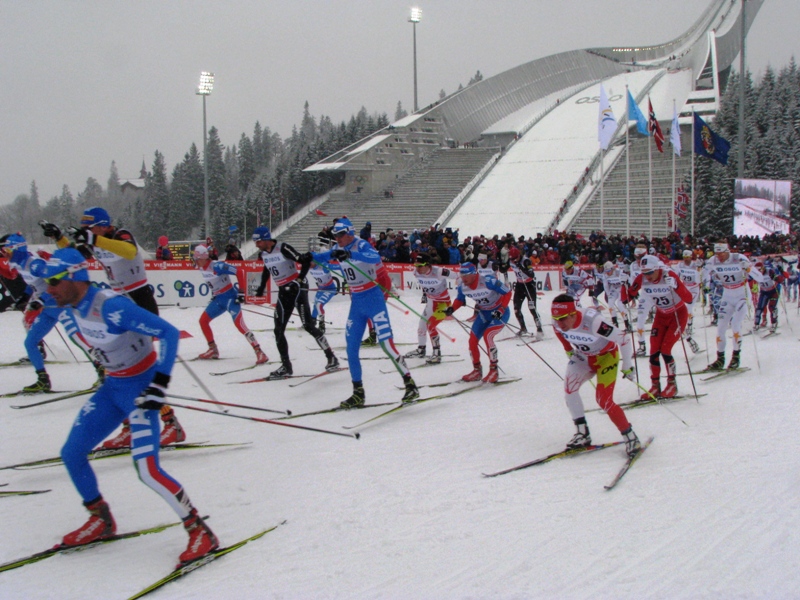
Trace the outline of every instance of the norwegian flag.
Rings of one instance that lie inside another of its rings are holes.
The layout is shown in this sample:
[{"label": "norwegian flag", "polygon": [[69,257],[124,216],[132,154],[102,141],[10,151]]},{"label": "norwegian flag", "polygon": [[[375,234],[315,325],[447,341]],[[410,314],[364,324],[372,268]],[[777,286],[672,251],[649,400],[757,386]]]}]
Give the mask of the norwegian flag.
[{"label": "norwegian flag", "polygon": [[328,215],[321,210],[316,208],[315,213],[318,216],[323,216],[327,217]]},{"label": "norwegian flag", "polygon": [[688,211],[690,202],[690,198],[682,183],[681,185],[676,191],[675,215],[679,218],[686,218],[688,215]]},{"label": "norwegian flag", "polygon": [[658,151],[663,153],[664,136],[656,117],[650,99],[648,98],[649,119],[648,126],[649,130],[655,141]]}]

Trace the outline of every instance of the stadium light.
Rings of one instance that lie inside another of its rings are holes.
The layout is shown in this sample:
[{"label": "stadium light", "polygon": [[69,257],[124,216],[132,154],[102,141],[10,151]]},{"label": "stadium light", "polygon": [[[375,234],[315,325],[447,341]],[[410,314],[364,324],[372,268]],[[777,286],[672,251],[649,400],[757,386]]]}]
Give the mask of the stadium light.
[{"label": "stadium light", "polygon": [[214,73],[203,71],[200,76],[200,79],[196,94],[202,96],[203,102],[203,124],[204,156],[203,160],[204,164],[204,214],[205,234],[206,238],[210,236],[210,209],[209,204],[208,181],[207,141],[206,110],[206,97],[210,95],[213,89],[214,81]]},{"label": "stadium light", "polygon": [[412,23],[413,29],[413,59],[414,81],[414,112],[418,112],[418,96],[417,73],[416,33],[416,25],[421,21],[422,12],[420,8],[416,7],[412,7],[408,21]]}]

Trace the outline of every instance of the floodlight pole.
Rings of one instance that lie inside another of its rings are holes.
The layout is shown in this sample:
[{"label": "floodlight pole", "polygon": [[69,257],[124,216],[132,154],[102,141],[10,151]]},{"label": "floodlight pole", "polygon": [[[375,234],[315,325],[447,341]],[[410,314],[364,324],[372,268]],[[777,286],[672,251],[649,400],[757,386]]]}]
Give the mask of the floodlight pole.
[{"label": "floodlight pole", "polygon": [[206,112],[206,97],[213,91],[214,74],[209,72],[201,72],[200,81],[196,94],[202,96],[203,104],[203,147],[204,151],[203,155],[204,173],[204,225],[206,238],[210,237],[210,211],[209,200],[208,177],[207,135]]},{"label": "floodlight pole", "polygon": [[421,9],[417,8],[412,8],[408,21],[412,23],[413,27],[413,67],[414,89],[414,112],[418,112],[418,91],[417,68],[416,36],[416,25],[421,19]]}]

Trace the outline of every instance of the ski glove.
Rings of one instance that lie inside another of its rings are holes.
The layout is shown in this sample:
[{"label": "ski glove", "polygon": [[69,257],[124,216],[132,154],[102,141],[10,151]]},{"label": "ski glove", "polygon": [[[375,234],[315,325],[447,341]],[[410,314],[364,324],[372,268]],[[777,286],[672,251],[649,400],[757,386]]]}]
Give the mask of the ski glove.
[{"label": "ski glove", "polygon": [[313,258],[311,253],[309,252],[305,252],[307,253],[300,254],[298,257],[297,262],[298,262],[302,265],[309,265],[313,262]]},{"label": "ski glove", "polygon": [[246,300],[245,295],[244,293],[237,293],[237,295],[235,301],[236,304],[245,304]]},{"label": "ski glove", "polygon": [[452,306],[448,306],[443,312],[445,316],[451,316],[454,312],[454,310]]},{"label": "ski glove", "polygon": [[421,303],[423,304],[427,304],[428,300],[427,296],[424,292],[421,299]]},{"label": "ski glove", "polygon": [[95,236],[92,232],[87,229],[81,229],[73,227],[69,227],[67,230],[73,238],[77,244],[82,244],[90,246],[94,246]]},{"label": "ski glove", "polygon": [[339,248],[341,249],[336,249],[331,252],[332,258],[338,261],[346,260],[350,258],[352,254],[348,250]]},{"label": "ski glove", "polygon": [[161,373],[157,373],[149,386],[144,390],[140,394],[134,401],[135,405],[139,408],[146,410],[159,410],[164,404],[165,392],[169,382],[170,376]]},{"label": "ski glove", "polygon": [[672,289],[676,289],[678,286],[677,279],[671,276],[667,276],[665,279],[665,283],[667,283]]},{"label": "ski glove", "polygon": [[62,237],[62,233],[59,227],[54,224],[50,223],[46,221],[42,221],[39,223],[43,230],[44,235],[49,238],[56,240],[60,239]]},{"label": "ski glove", "polygon": [[500,309],[495,309],[491,314],[492,318],[496,320],[501,320],[504,313],[504,311]]},{"label": "ski glove", "polygon": [[623,369],[622,372],[624,378],[627,379],[632,382],[635,382],[635,375],[634,370],[633,368],[629,368],[627,369]]}]

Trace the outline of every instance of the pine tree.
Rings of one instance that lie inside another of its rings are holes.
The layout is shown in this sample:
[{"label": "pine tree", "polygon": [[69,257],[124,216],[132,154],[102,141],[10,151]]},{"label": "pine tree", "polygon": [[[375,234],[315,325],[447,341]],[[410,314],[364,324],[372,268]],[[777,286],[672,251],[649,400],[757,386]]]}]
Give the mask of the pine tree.
[{"label": "pine tree", "polygon": [[140,244],[148,248],[156,249],[158,239],[161,235],[168,234],[168,228],[170,212],[170,200],[165,159],[162,153],[156,150],[151,172],[146,178],[142,206],[142,220],[143,230],[136,233]]}]

